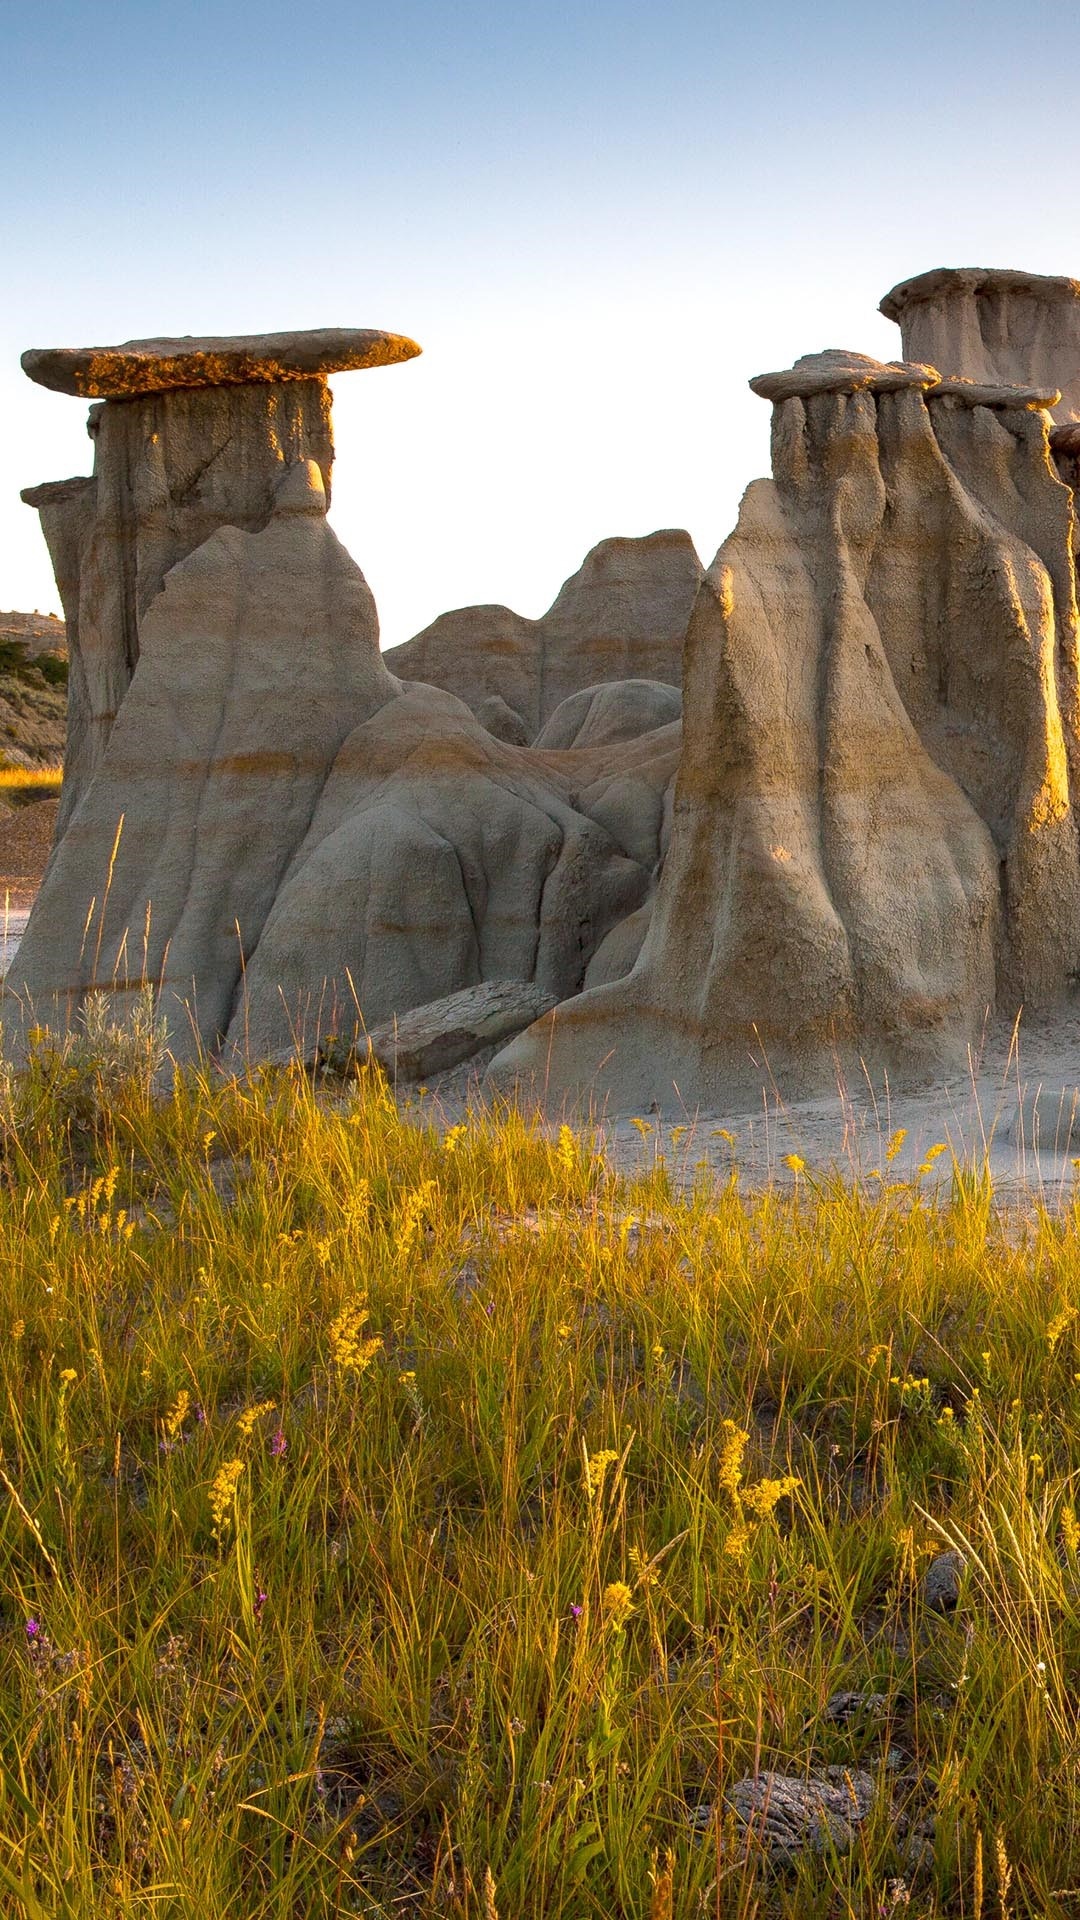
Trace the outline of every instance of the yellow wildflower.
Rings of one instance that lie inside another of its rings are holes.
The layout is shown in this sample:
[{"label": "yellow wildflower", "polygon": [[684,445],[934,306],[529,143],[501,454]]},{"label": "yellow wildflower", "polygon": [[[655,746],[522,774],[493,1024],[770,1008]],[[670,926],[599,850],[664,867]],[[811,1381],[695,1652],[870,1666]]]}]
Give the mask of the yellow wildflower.
[{"label": "yellow wildflower", "polygon": [[344,1307],[329,1328],[329,1338],[332,1361],[342,1374],[362,1373],[383,1345],[379,1336],[362,1337],[362,1331],[369,1317],[367,1308],[361,1301]]},{"label": "yellow wildflower", "polygon": [[255,1404],[242,1412],[237,1418],[237,1429],[240,1435],[245,1439],[249,1438],[257,1421],[264,1415],[274,1410],[276,1402],[269,1400],[265,1402]]},{"label": "yellow wildflower", "polygon": [[608,1468],[616,1463],[619,1458],[618,1452],[612,1449],[604,1449],[586,1457],[586,1490],[591,1499],[601,1492]]},{"label": "yellow wildflower", "polygon": [[401,1209],[400,1224],[396,1239],[396,1245],[399,1256],[403,1256],[410,1250],[414,1240],[419,1238],[425,1217],[430,1217],[438,1191],[437,1183],[431,1178],[421,1182],[418,1187],[406,1196]]},{"label": "yellow wildflower", "polygon": [[1080,1548],[1080,1522],[1072,1505],[1063,1508],[1061,1516],[1061,1530],[1063,1542],[1067,1551],[1074,1556]]},{"label": "yellow wildflower", "polygon": [[772,1515],[780,1500],[794,1494],[802,1483],[797,1476],[788,1475],[777,1479],[763,1478],[754,1485],[744,1488],[741,1496],[743,1505],[760,1519],[767,1519]]},{"label": "yellow wildflower", "polygon": [[632,1609],[632,1590],[627,1583],[619,1581],[607,1584],[602,1597],[602,1611],[605,1624],[615,1629],[622,1629]]},{"label": "yellow wildflower", "polygon": [[723,1550],[726,1557],[739,1560],[745,1557],[749,1542],[749,1536],[747,1528],[739,1523],[730,1530],[725,1540]]},{"label": "yellow wildflower", "polygon": [[796,1175],[803,1173],[806,1169],[806,1163],[803,1157],[795,1153],[784,1155],[784,1164]]},{"label": "yellow wildflower", "polygon": [[560,1126],[556,1151],[556,1157],[561,1167],[567,1172],[571,1172],[576,1168],[578,1157],[577,1147],[573,1130],[566,1124]]},{"label": "yellow wildflower", "polygon": [[1052,1352],[1076,1316],[1077,1310],[1075,1306],[1068,1306],[1061,1311],[1051,1320],[1046,1329],[1046,1337],[1049,1348]]},{"label": "yellow wildflower", "polygon": [[726,1436],[721,1453],[718,1477],[720,1486],[727,1490],[735,1501],[739,1502],[744,1454],[749,1441],[749,1434],[735,1425],[729,1418],[721,1422]]},{"label": "yellow wildflower", "polygon": [[893,1134],[887,1144],[885,1156],[886,1164],[891,1164],[897,1157],[907,1137],[907,1128],[899,1128]]},{"label": "yellow wildflower", "polygon": [[234,1457],[221,1466],[210,1485],[208,1499],[211,1514],[213,1538],[220,1543],[233,1523],[238,1483],[244,1471],[244,1462]]},{"label": "yellow wildflower", "polygon": [[179,1389],[173,1407],[164,1415],[163,1425],[165,1436],[168,1441],[175,1442],[178,1438],[190,1408],[190,1392],[186,1389]]}]

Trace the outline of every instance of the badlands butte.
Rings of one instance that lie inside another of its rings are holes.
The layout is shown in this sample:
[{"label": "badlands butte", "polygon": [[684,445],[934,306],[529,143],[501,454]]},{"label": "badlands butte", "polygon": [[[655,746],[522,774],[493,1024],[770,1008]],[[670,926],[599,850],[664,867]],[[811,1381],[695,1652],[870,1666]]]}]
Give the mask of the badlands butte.
[{"label": "badlands butte", "polygon": [[1080,482],[1080,282],[1003,270],[940,269],[895,287],[881,307],[901,328],[900,358],[888,363],[830,348],[749,383],[772,409],[772,477],[750,483],[734,529],[705,573],[684,532],[602,542],[538,621],[492,606],[455,610],[386,654],[366,580],[325,519],[332,475],[329,373],[406,362],[419,348],[402,336],[356,330],[29,352],[25,371],[45,385],[89,399],[94,473],[30,488],[54,562],[69,644],[66,771],[54,846],[0,1009],[7,1048],[19,1054],[30,1023],[70,1026],[92,991],[110,994],[118,1018],[150,981],[179,1059],[207,1049],[230,1067],[267,1057],[349,1056],[374,1031],[402,1073],[426,1074],[482,1048],[490,1081],[626,1109],[754,1105],[766,1081],[796,1099],[834,1090],[838,1071],[918,1085],[956,1073],[989,1030],[1025,1018],[1073,1026],[1080,969],[1080,663],[1075,489]]}]

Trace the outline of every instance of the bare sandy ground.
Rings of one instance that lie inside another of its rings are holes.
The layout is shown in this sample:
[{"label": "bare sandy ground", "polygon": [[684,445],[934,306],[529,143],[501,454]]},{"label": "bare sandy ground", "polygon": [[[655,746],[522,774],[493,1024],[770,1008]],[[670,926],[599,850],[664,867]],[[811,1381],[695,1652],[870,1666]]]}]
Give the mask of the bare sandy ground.
[{"label": "bare sandy ground", "polygon": [[12,807],[4,806],[0,814],[0,919],[6,898],[11,907],[21,910],[31,907],[51,849],[59,803],[58,799],[51,797]]},{"label": "bare sandy ground", "polygon": [[1071,1015],[1046,1027],[1034,1022],[992,1034],[981,1057],[971,1059],[968,1074],[921,1089],[895,1089],[886,1083],[839,1085],[834,1096],[788,1103],[773,1089],[763,1089],[760,1112],[687,1116],[685,1122],[644,1115],[655,1130],[645,1136],[630,1116],[605,1120],[602,1132],[613,1161],[623,1170],[641,1167],[660,1153],[681,1186],[705,1172],[728,1175],[735,1166],[748,1186],[821,1180],[836,1172],[848,1179],[909,1182],[918,1175],[929,1189],[951,1179],[955,1165],[977,1172],[988,1169],[998,1201],[1010,1204],[1037,1200],[1055,1210],[1080,1196],[1080,1017]]},{"label": "bare sandy ground", "polygon": [[5,972],[14,954],[29,915],[27,909],[17,910],[10,904],[5,905],[4,892],[0,888],[0,976]]},{"label": "bare sandy ground", "polygon": [[[850,1180],[909,1182],[918,1177],[929,1192],[951,1181],[955,1165],[974,1172],[989,1171],[998,1201],[1005,1206],[1039,1203],[1054,1211],[1080,1198],[1080,1010],[1048,1022],[1029,1021],[991,1031],[980,1054],[971,1056],[967,1072],[930,1086],[901,1088],[863,1078],[823,1097],[786,1102],[781,1088],[764,1087],[756,1110],[613,1115],[600,1108],[584,1116],[612,1164],[625,1173],[641,1172],[661,1159],[677,1186],[684,1189],[703,1177],[727,1180],[735,1169],[746,1187],[819,1183],[834,1175]],[[448,1126],[486,1105],[486,1091],[474,1067],[441,1076],[424,1096],[405,1095],[407,1112]],[[553,1127],[564,1117],[583,1124],[583,1111],[545,1115]]]}]

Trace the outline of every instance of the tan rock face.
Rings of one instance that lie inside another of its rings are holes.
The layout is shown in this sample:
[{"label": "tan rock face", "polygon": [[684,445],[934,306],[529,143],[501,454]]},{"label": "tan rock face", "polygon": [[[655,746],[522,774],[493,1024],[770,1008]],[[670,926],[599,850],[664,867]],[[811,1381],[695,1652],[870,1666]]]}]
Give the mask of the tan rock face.
[{"label": "tan rock face", "polygon": [[663,530],[640,539],[618,538],[600,542],[562,589],[548,612],[534,622],[498,605],[461,609],[445,614],[413,639],[387,653],[387,663],[398,676],[445,687],[478,711],[486,698],[497,697],[520,718],[526,737],[532,740],[563,700],[595,685],[632,679],[658,681],[677,688],[681,682],[683,641],[703,569],[688,535],[680,530]]},{"label": "tan rock face", "polygon": [[6,988],[32,998],[42,1017],[68,1018],[96,985],[123,999],[146,979],[157,984],[178,1053],[225,1032],[243,965],[254,948],[343,740],[352,728],[398,694],[398,684],[381,664],[376,611],[363,577],[325,522],[325,497],[317,462],[287,468],[268,525],[257,534],[223,526],[172,571],[142,620],[140,656],[93,775],[55,853]]},{"label": "tan rock face", "polygon": [[1008,384],[1060,390],[1059,399],[1049,402],[1058,421],[1080,419],[1080,281],[1062,277],[1033,275],[1010,269],[935,269],[896,286],[881,300],[880,311],[900,325],[905,357],[988,386]]},{"label": "tan rock face", "polygon": [[419,355],[421,348],[407,337],[378,330],[347,328],[263,334],[245,337],[187,337],[137,340],[110,347],[29,349],[21,358],[22,368],[32,380],[55,391],[91,398],[118,398],[182,388],[202,388],[325,378],[328,374],[397,363]]}]

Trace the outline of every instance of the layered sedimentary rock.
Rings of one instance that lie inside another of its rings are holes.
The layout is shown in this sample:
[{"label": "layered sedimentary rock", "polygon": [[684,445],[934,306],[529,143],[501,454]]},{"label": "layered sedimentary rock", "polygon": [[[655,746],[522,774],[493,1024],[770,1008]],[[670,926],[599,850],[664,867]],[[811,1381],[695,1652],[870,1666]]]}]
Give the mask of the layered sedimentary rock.
[{"label": "layered sedimentary rock", "polygon": [[487,724],[500,713],[494,702],[509,710],[511,721],[495,720],[501,737],[533,740],[563,700],[597,684],[641,679],[681,686],[683,640],[703,569],[687,533],[665,529],[639,539],[615,538],[603,541],[590,552],[579,571],[566,582],[549,611],[538,620],[528,620],[505,607],[487,606],[454,610],[387,655],[388,665],[402,678],[426,681],[459,695]]},{"label": "layered sedimentary rock", "polygon": [[821,1088],[860,1062],[920,1074],[959,1065],[991,1013],[1062,1004],[1080,973],[1080,849],[1077,836],[1078,722],[1074,501],[1051,456],[1049,437],[1056,388],[973,385],[917,363],[884,364],[833,351],[751,384],[773,403],[773,480],[754,482],[698,596],[687,637],[684,740],[670,844],[640,955],[631,973],[563,1005],[498,1057],[497,1074],[540,1073],[549,1089],[600,1087],[620,1104],[752,1094],[773,1074],[788,1092]]},{"label": "layered sedimentary rock", "polygon": [[315,459],[328,493],[333,455],[328,372],[406,359],[420,350],[405,337],[351,328],[310,334],[266,335],[233,341],[214,339],[133,341],[116,348],[34,349],[22,357],[29,376],[60,391],[106,398],[91,410],[89,429],[94,445],[94,474],[26,489],[22,498],[39,509],[65,613],[70,659],[68,727],[61,823],[62,833],[101,758],[139,657],[142,623],[169,570],[225,525],[255,532],[268,523],[282,472],[292,462]]}]

